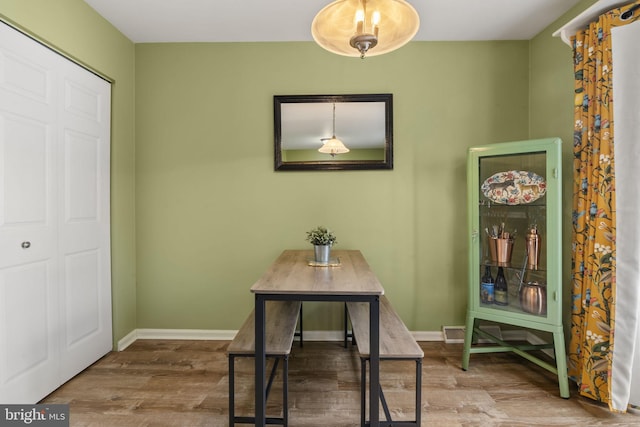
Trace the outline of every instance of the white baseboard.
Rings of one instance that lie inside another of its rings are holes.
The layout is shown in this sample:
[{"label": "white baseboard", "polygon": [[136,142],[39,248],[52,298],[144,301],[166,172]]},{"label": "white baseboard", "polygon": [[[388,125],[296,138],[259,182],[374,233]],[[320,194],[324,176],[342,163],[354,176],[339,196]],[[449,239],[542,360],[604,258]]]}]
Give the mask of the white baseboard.
[{"label": "white baseboard", "polygon": [[188,329],[137,329],[138,339],[160,339],[183,340],[232,340],[235,336],[238,330],[210,330]]},{"label": "white baseboard", "polygon": [[[155,339],[188,340],[232,340],[235,336],[238,330],[199,330],[177,329],[136,329],[117,342],[117,351],[123,351],[138,339]],[[338,342],[344,340],[344,334],[342,330],[337,331],[304,331],[304,341],[333,341]],[[441,331],[417,331],[412,333],[414,337],[417,341],[443,341],[443,336]]]},{"label": "white baseboard", "polygon": [[118,351],[122,351],[138,339],[154,339],[177,340],[232,340],[235,336],[238,330],[205,330],[183,329],[136,329],[130,333],[118,342]]},{"label": "white baseboard", "polygon": [[118,341],[117,346],[117,351],[121,351],[125,350],[125,349],[136,341],[138,337],[137,334],[137,330],[134,330],[128,334],[120,340]]},{"label": "white baseboard", "polygon": [[[117,342],[117,351],[123,351],[138,339],[194,340],[212,340],[231,341],[235,336],[238,330],[205,330],[183,329],[136,329]],[[464,331],[464,327],[446,327],[441,331],[413,331],[412,334],[417,341],[444,341],[447,343],[462,343],[465,339],[446,339],[446,332],[447,328],[457,329],[460,328]],[[338,331],[304,331],[304,341],[344,341],[343,331]],[[517,340],[525,340],[533,344],[542,344],[543,342],[539,337],[525,330],[500,330],[501,338],[506,341]],[[549,355],[553,356],[553,350],[547,350]]]}]

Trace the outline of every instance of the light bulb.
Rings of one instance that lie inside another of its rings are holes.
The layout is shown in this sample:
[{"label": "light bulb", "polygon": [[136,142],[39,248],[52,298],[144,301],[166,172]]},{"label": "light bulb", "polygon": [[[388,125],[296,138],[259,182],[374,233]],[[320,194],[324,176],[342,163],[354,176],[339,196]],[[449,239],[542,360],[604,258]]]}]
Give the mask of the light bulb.
[{"label": "light bulb", "polygon": [[381,17],[380,16],[380,12],[377,10],[373,12],[372,19],[372,27],[373,33],[376,38],[378,37],[379,25]]},{"label": "light bulb", "polygon": [[356,34],[360,34],[363,32],[364,26],[364,10],[360,9],[356,11],[355,19],[356,23]]}]

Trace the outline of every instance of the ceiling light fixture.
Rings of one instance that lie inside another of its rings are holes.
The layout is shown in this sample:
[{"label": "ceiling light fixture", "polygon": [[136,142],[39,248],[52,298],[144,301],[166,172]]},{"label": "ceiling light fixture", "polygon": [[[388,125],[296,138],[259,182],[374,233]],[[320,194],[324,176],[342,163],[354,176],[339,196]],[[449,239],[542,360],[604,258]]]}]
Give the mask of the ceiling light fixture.
[{"label": "ceiling light fixture", "polygon": [[[332,137],[324,142],[323,146],[317,150],[321,153],[330,154],[332,158],[337,154],[342,154],[346,153],[350,151],[340,140],[336,138],[335,133],[335,103],[333,103],[333,133]],[[326,140],[324,138],[320,140]]]},{"label": "ceiling light fixture", "polygon": [[403,0],[336,0],[325,7],[316,15],[312,23],[312,35],[315,41],[326,50],[341,55],[355,57],[375,56],[390,52],[403,46],[413,38],[418,30],[420,22],[419,15],[411,5]]}]

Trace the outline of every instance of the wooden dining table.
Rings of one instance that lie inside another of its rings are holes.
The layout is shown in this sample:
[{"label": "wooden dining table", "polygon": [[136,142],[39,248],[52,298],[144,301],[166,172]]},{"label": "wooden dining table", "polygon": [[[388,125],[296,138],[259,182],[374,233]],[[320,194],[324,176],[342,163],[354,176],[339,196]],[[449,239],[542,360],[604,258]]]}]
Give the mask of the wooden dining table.
[{"label": "wooden dining table", "polygon": [[255,300],[255,426],[266,426],[266,399],[265,312],[266,300],[327,301],[350,302],[367,302],[369,306],[370,339],[369,390],[369,426],[379,427],[379,401],[380,397],[379,376],[380,351],[379,346],[379,312],[380,296],[384,294],[384,289],[359,250],[332,250],[332,262],[326,266],[317,266],[313,264],[313,250],[284,250],[263,275],[251,288]]}]

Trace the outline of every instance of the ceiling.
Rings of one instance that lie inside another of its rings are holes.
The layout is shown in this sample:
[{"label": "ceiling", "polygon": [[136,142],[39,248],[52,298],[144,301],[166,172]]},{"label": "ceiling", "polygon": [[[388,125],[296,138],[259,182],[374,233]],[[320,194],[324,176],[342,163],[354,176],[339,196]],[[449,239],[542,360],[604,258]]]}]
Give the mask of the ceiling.
[{"label": "ceiling", "polygon": [[[135,43],[162,42],[252,42],[313,41],[310,29],[314,15],[331,1],[329,0],[84,0],[95,10]],[[421,26],[414,40],[425,41],[514,40],[529,40],[581,0],[409,0],[420,16]]]}]

